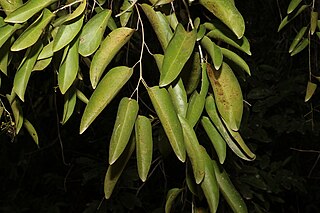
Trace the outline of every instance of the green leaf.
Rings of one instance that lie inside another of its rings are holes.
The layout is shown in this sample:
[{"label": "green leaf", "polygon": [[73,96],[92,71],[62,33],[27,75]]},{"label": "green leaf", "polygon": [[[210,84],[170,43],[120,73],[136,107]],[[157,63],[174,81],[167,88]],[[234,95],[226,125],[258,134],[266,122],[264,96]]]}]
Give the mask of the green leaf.
[{"label": "green leaf", "polygon": [[60,50],[64,47],[68,45],[77,35],[81,29],[83,22],[84,17],[82,14],[82,16],[78,18],[64,24],[58,28],[58,31],[53,41],[53,52],[56,52]]},{"label": "green leaf", "polygon": [[155,7],[170,3],[174,1],[175,0],[157,0],[156,3],[153,4],[153,7]]},{"label": "green leaf", "polygon": [[67,122],[73,113],[75,108],[76,102],[76,88],[73,86],[65,93],[64,98],[64,105],[63,114],[61,122],[62,126],[63,125]]},{"label": "green leaf", "polygon": [[1,2],[0,0],[0,5],[3,10],[6,14],[7,15],[8,15],[12,12],[18,8],[23,5],[23,1],[21,0],[9,0],[11,1],[6,0],[2,0]]},{"label": "green leaf", "polygon": [[310,81],[308,81],[306,92],[305,98],[305,102],[309,101],[313,95],[317,87],[317,84],[314,83]]},{"label": "green leaf", "polygon": [[310,26],[310,32],[312,36],[315,32],[317,27],[318,17],[318,12],[316,11],[312,11],[310,17],[311,15]]},{"label": "green leaf", "polygon": [[149,5],[145,4],[141,4],[141,6],[157,36],[158,39],[161,45],[163,50],[165,51],[173,35],[173,33],[171,29],[167,19],[166,19],[165,15],[158,11],[157,12]]},{"label": "green leaf", "polygon": [[9,74],[7,72],[9,63],[9,59],[10,47],[12,43],[13,37],[10,42],[10,40],[8,40],[4,43],[0,49],[0,71],[4,73],[5,75]]},{"label": "green leaf", "polygon": [[122,27],[126,26],[132,14],[132,12],[131,1],[127,0],[124,0],[122,5],[120,9],[121,14],[124,10],[125,11],[120,17],[120,22]]},{"label": "green leaf", "polygon": [[174,85],[170,85],[170,88],[169,86],[168,91],[169,93],[174,106],[177,113],[184,117],[186,116],[187,110],[188,109],[187,96],[183,83],[181,79],[179,79],[177,83]]},{"label": "green leaf", "polygon": [[111,16],[112,11],[105,9],[107,10],[103,10],[91,18],[84,26],[81,33],[80,38],[79,49],[79,53],[83,56],[88,56],[94,53],[98,48],[102,40],[104,32],[105,32],[109,19]]},{"label": "green leaf", "polygon": [[70,14],[68,14],[68,15],[64,22],[67,22],[77,18],[81,15],[82,15],[87,6],[87,0],[82,0],[78,7]]},{"label": "green leaf", "polygon": [[39,148],[39,144],[38,135],[33,125],[26,119],[23,120],[23,125],[26,129],[34,141]]},{"label": "green leaf", "polygon": [[57,0],[30,0],[24,4],[20,7],[11,13],[5,18],[5,22],[14,23],[23,23],[25,22],[34,15],[39,12],[43,9],[47,7],[53,3],[59,1]]},{"label": "green leaf", "polygon": [[186,68],[189,68],[188,72],[185,74],[186,73],[182,73],[182,78],[186,88],[186,91],[188,95],[195,91],[198,86],[199,83],[201,78],[201,68],[200,63],[201,65],[200,55],[197,51],[193,54],[191,66]]},{"label": "green leaf", "polygon": [[224,57],[228,59],[234,63],[246,72],[247,74],[251,75],[250,69],[248,65],[240,56],[233,52],[227,49],[223,48],[221,48],[222,53]]},{"label": "green leaf", "polygon": [[22,101],[24,101],[24,96],[29,79],[34,66],[38,57],[43,46],[41,42],[37,42],[37,43],[28,49],[26,53],[26,58],[19,67],[15,75],[13,85],[13,89]]},{"label": "green leaf", "polygon": [[179,115],[178,116],[183,130],[184,142],[188,156],[191,162],[194,175],[196,183],[199,184],[203,179],[205,175],[205,165],[204,160],[201,154],[201,147],[199,143],[195,132],[193,128],[186,119]]},{"label": "green leaf", "polygon": [[292,52],[296,47],[303,37],[306,31],[307,31],[307,27],[302,27],[298,33],[297,34],[290,46],[289,49],[289,53],[293,53]]},{"label": "green leaf", "polygon": [[90,80],[93,88],[95,89],[103,73],[107,66],[118,52],[123,46],[123,45],[127,43],[135,31],[134,29],[129,28],[125,27],[121,27],[116,29],[109,34],[102,42],[99,48],[93,57],[92,62],[90,68]]},{"label": "green leaf", "polygon": [[208,76],[212,86],[218,110],[223,119],[231,129],[235,131],[239,130],[240,125],[242,117],[243,109],[243,99],[241,89],[238,81],[236,77],[230,67],[224,62],[219,70],[212,70],[211,66],[207,66]]},{"label": "green leaf", "polygon": [[136,100],[127,98],[128,97],[123,97],[125,98],[122,98],[119,104],[117,115],[112,134],[110,142],[109,151],[109,164],[112,165],[120,156],[128,143],[135,123],[139,108],[139,106]]},{"label": "green leaf", "polygon": [[303,0],[291,0],[289,5],[287,9],[287,14],[289,14],[294,11],[301,2]]},{"label": "green leaf", "polygon": [[23,114],[22,107],[20,101],[12,89],[11,95],[7,94],[6,96],[10,104],[12,112],[14,116],[15,130],[15,134],[18,134],[23,124],[24,119]]},{"label": "green leaf", "polygon": [[203,5],[205,7],[219,19],[230,29],[232,30],[232,31],[237,37],[239,39],[243,37],[245,30],[245,25],[244,20],[242,16],[235,6],[234,2],[231,0],[199,0],[199,3]]},{"label": "green leaf", "polygon": [[152,129],[151,122],[147,117],[139,115],[136,120],[135,125],[136,147],[136,154],[137,160],[138,172],[140,179],[144,182],[146,181],[151,164],[152,161],[153,147]]},{"label": "green leaf", "polygon": [[304,50],[308,45],[309,44],[309,40],[308,38],[304,38],[293,50],[290,55],[291,56],[293,56]]},{"label": "green leaf", "polygon": [[104,190],[105,198],[108,199],[111,197],[113,191],[115,186],[123,171],[133,152],[135,148],[135,141],[134,137],[131,137],[130,141],[126,147],[122,154],[116,162],[108,167],[105,177],[104,184]]},{"label": "green leaf", "polygon": [[75,80],[78,72],[79,70],[79,58],[78,49],[79,41],[79,37],[77,37],[70,43],[70,47],[65,50],[67,50],[67,54],[65,58],[62,62],[59,69],[58,78],[58,83],[61,93],[64,94],[68,90]]},{"label": "green leaf", "polygon": [[172,208],[173,204],[174,201],[183,190],[184,189],[175,188],[173,188],[169,190],[167,194],[165,208],[165,213],[170,213]]},{"label": "green leaf", "polygon": [[20,24],[10,25],[11,24],[7,24],[1,27],[0,28],[0,49],[4,44],[14,33],[14,32],[22,27]]},{"label": "green leaf", "polygon": [[33,68],[32,71],[42,71],[47,67],[49,66],[52,60],[52,56],[51,58],[41,59],[42,60],[37,60],[36,63]]},{"label": "green leaf", "polygon": [[205,130],[214,148],[215,149],[219,159],[219,161],[222,165],[224,163],[226,156],[226,143],[222,136],[220,134],[216,127],[212,124],[209,118],[205,116],[203,116],[201,120],[201,123]]},{"label": "green leaf", "polygon": [[200,185],[206,198],[207,202],[209,206],[210,212],[216,212],[218,207],[219,201],[219,188],[214,170],[211,159],[207,153],[204,147],[201,146],[200,152],[202,158],[204,162],[205,174],[204,178]]},{"label": "green leaf", "polygon": [[221,66],[223,61],[223,55],[220,47],[218,46],[213,42],[206,36],[204,36],[201,41],[201,44],[206,50],[209,54],[210,56],[213,61],[214,66],[217,71]]},{"label": "green leaf", "polygon": [[246,53],[249,55],[251,55],[250,46],[250,44],[247,38],[244,35],[243,37],[239,39],[235,36],[232,33],[232,32],[220,23],[212,21],[214,22],[210,23],[204,23],[204,26],[209,30],[210,30],[207,34],[208,37],[222,41]]},{"label": "green leaf", "polygon": [[88,104],[89,100],[88,99],[81,91],[77,89],[76,91],[76,95],[78,99],[82,101],[83,103]]},{"label": "green leaf", "polygon": [[208,114],[214,125],[218,130],[228,145],[231,150],[238,156],[243,159],[249,161],[251,161],[255,158],[250,158],[244,153],[243,152],[233,140],[229,134],[228,130],[226,128],[222,122],[220,118],[219,114],[216,108],[216,104],[214,99],[212,95],[209,95],[206,99],[205,108]]},{"label": "green leaf", "polygon": [[45,59],[49,58],[53,56],[53,42],[48,43],[46,46],[44,46],[38,57],[38,60]]},{"label": "green leaf", "polygon": [[181,24],[178,24],[174,35],[165,51],[164,56],[161,72],[159,85],[162,87],[167,85],[174,81],[181,71],[183,67],[191,55],[193,51],[196,39],[196,31],[194,30],[190,32],[186,32]]},{"label": "green leaf", "polygon": [[238,213],[247,213],[248,211],[246,205],[241,196],[232,183],[228,175],[224,169],[218,166],[218,164],[214,161],[212,161],[212,163],[217,181],[221,192],[223,196],[233,211],[233,212]]},{"label": "green leaf", "polygon": [[290,19],[288,15],[282,20],[278,28],[278,32],[285,26],[295,18],[307,8],[310,6],[308,5],[302,5],[296,13],[292,16],[290,16]]},{"label": "green leaf", "polygon": [[48,25],[55,15],[52,12],[45,8],[39,18],[34,21],[19,37],[13,44],[11,47],[11,51],[19,51],[27,48],[35,44],[42,34],[46,27]]},{"label": "green leaf", "polygon": [[159,118],[165,132],[173,149],[173,150],[180,161],[184,162],[186,158],[186,153],[183,141],[184,140],[182,128],[172,102],[169,94],[165,88],[160,88],[157,86],[153,86],[155,87],[147,88],[147,90],[150,98],[156,112]]},{"label": "green leaf", "polygon": [[122,66],[118,66],[120,67],[115,67],[110,70],[103,78],[89,100],[82,117],[80,125],[80,134],[82,134],[89,126],[102,111],[110,102],[116,95],[132,75],[132,69],[128,67]]}]

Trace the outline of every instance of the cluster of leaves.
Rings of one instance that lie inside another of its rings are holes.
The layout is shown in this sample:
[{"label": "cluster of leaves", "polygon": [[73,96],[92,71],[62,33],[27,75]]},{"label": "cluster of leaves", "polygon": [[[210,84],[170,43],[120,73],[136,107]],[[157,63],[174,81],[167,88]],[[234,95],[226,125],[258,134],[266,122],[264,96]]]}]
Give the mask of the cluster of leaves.
[{"label": "cluster of leaves", "polygon": [[297,17],[301,16],[305,11],[307,14],[306,20],[301,27],[297,29],[296,35],[291,44],[289,48],[289,52],[292,57],[305,49],[308,49],[309,60],[308,65],[308,75],[309,75],[305,97],[305,102],[309,101],[312,97],[317,87],[317,82],[320,80],[319,75],[318,61],[317,57],[318,53],[317,49],[319,48],[320,31],[319,8],[319,3],[314,0],[309,2],[309,4],[302,4],[302,0],[291,0],[288,6],[287,11],[287,15],[282,21],[279,26],[278,31],[282,30],[288,23],[292,21]]},{"label": "cluster of leaves", "polygon": [[[121,99],[110,141],[108,166],[104,189],[105,197],[109,199],[119,178],[135,149],[139,176],[142,181],[147,181],[153,157],[155,134],[163,140],[168,140],[171,150],[184,165],[188,190],[193,194],[193,208],[200,208],[201,200],[205,197],[211,212],[217,212],[220,191],[235,212],[247,212],[245,204],[235,189],[222,165],[226,159],[227,145],[240,158],[250,161],[256,157],[244,142],[239,132],[243,111],[243,98],[238,80],[232,69],[250,74],[249,65],[235,52],[239,50],[251,56],[249,41],[244,35],[245,27],[244,21],[232,0],[222,1],[201,0],[197,3],[190,1],[153,1],[141,3],[136,1],[117,1],[117,3],[102,1],[91,3],[85,0],[79,1],[51,1],[29,0],[28,2],[14,1],[8,5],[6,1],[0,1],[5,13],[0,19],[0,59],[1,79],[12,80],[9,84],[10,91],[7,95],[7,101],[2,101],[0,117],[4,119],[0,129],[14,137],[24,125],[38,145],[37,133],[31,124],[23,115],[23,105],[27,103],[28,85],[31,74],[37,75],[37,71],[52,71],[57,88],[64,97],[63,112],[61,123],[65,124],[76,110],[77,100],[82,101],[81,106],[86,105],[80,123],[80,133],[85,132],[116,96]],[[145,27],[149,21],[162,49],[151,54]],[[160,71],[155,76],[160,78],[146,80],[151,68],[145,65],[145,49],[154,59],[153,63]],[[166,212],[170,212],[173,202],[184,190],[180,188],[173,188],[167,193]],[[131,65],[125,55],[132,47],[138,52],[139,60]],[[202,8],[211,19],[202,16],[198,18],[188,10],[192,8]],[[118,93],[130,82],[135,85],[133,90],[124,95]],[[212,143],[206,145],[199,137],[199,133],[204,130]],[[180,8],[184,8],[186,19],[175,14],[175,7],[178,3]],[[145,105],[150,100],[154,110]],[[90,94],[90,99],[86,98],[86,93]],[[143,14],[148,21],[142,19]],[[142,84],[145,89],[140,90]]]}]

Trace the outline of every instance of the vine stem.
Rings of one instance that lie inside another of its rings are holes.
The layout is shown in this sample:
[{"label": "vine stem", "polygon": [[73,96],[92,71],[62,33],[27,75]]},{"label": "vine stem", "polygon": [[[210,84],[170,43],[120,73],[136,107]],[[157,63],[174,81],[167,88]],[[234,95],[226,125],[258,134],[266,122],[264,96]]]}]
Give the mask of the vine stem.
[{"label": "vine stem", "polygon": [[138,0],[134,0],[136,1],[133,1],[131,5],[126,9],[120,13],[114,16],[117,17],[118,17],[122,15],[128,11],[133,7],[134,7]]},{"label": "vine stem", "polygon": [[53,12],[55,14],[59,11],[72,6],[73,5],[78,3],[82,3],[84,1],[82,0],[77,0],[71,3],[61,7],[62,8],[59,8]]}]

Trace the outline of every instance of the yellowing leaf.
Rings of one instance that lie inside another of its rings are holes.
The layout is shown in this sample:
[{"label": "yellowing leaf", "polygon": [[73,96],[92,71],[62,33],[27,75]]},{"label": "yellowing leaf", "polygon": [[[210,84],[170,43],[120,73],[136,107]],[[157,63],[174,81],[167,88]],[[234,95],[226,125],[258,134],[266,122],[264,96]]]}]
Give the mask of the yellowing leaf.
[{"label": "yellowing leaf", "polygon": [[243,109],[243,99],[241,89],[238,81],[236,77],[230,67],[224,62],[219,70],[212,70],[211,66],[207,66],[208,76],[212,86],[218,110],[224,120],[231,129],[235,131],[239,129],[242,117]]},{"label": "yellowing leaf", "polygon": [[121,27],[116,29],[109,34],[102,42],[99,48],[93,57],[90,68],[90,80],[93,88],[97,88],[96,87],[104,71],[107,66],[122,47],[123,45],[127,43],[133,34],[135,30],[130,28],[125,27]]},{"label": "yellowing leaf", "polygon": [[110,102],[116,95],[132,75],[132,69],[128,67],[122,66],[118,66],[120,67],[115,67],[110,70],[103,78],[89,100],[82,117],[80,125],[80,134],[82,134],[89,126],[102,111]]},{"label": "yellowing leaf", "polygon": [[150,5],[146,4],[141,4],[141,6],[148,19],[152,26],[161,45],[163,50],[164,50],[167,48],[168,44],[171,39],[173,35],[173,33],[168,22],[166,18],[161,12],[157,11],[154,10]]},{"label": "yellowing leaf", "polygon": [[245,25],[244,20],[242,16],[235,6],[234,2],[231,0],[199,0],[200,4],[201,4],[205,7],[219,19],[229,28],[230,28],[237,37],[239,39],[243,37],[245,30]]},{"label": "yellowing leaf", "polygon": [[308,81],[306,92],[305,98],[305,102],[308,102],[306,101],[310,100],[314,93],[317,87],[317,84],[313,83],[310,81]]},{"label": "yellowing leaf", "polygon": [[164,56],[161,72],[159,85],[162,87],[167,85],[174,81],[181,71],[183,67],[191,55],[193,51],[196,39],[196,31],[194,30],[190,32],[186,32],[181,24],[178,24],[174,35],[165,51]]}]

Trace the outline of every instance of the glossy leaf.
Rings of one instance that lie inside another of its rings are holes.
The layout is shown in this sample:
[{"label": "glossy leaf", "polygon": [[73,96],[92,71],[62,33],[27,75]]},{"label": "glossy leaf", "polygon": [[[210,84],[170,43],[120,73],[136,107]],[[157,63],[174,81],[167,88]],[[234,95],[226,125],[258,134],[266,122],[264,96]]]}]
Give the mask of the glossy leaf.
[{"label": "glossy leaf", "polygon": [[200,152],[204,162],[205,170],[205,175],[203,180],[200,185],[206,198],[207,202],[209,206],[210,212],[216,212],[218,207],[219,201],[219,188],[216,177],[215,172],[215,168],[213,167],[211,159],[207,153],[204,147],[201,147]]},{"label": "glossy leaf", "polygon": [[233,140],[229,134],[228,130],[226,128],[222,122],[220,118],[219,114],[217,110],[215,101],[212,95],[209,95],[206,99],[205,107],[208,114],[214,125],[222,136],[228,145],[231,150],[238,156],[243,159],[249,161],[254,160],[250,158],[244,153],[243,152]]},{"label": "glossy leaf", "polygon": [[193,127],[190,125],[186,119],[179,115],[178,116],[183,130],[184,142],[188,156],[191,162],[194,175],[196,183],[199,184],[203,179],[205,175],[205,165],[203,157],[201,154],[201,147],[199,143],[195,132],[194,131]]},{"label": "glossy leaf", "polygon": [[116,162],[108,167],[105,177],[104,184],[104,190],[105,198],[108,199],[111,197],[113,191],[115,186],[123,171],[133,152],[135,148],[135,141],[134,137],[131,137],[130,141],[122,154]]},{"label": "glossy leaf", "polygon": [[316,11],[312,11],[311,13],[310,28],[310,32],[312,36],[315,32],[317,27],[318,17],[318,12]]},{"label": "glossy leaf", "polygon": [[291,56],[293,56],[304,50],[308,45],[309,44],[309,40],[308,38],[304,38],[293,50],[290,55]]},{"label": "glossy leaf", "polygon": [[243,37],[245,30],[245,25],[244,20],[242,16],[235,6],[234,2],[231,0],[199,0],[200,5],[201,4],[205,7],[219,19],[227,26],[228,26],[237,37],[239,39]]},{"label": "glossy leaf", "polygon": [[56,52],[60,50],[64,47],[68,45],[77,35],[81,29],[83,22],[84,16],[82,16],[78,18],[66,23],[62,25],[58,28],[58,31],[53,41],[53,52]]},{"label": "glossy leaf", "polygon": [[27,50],[26,54],[26,58],[19,67],[15,75],[13,85],[13,89],[22,101],[24,101],[24,96],[27,86],[31,73],[38,57],[43,46],[40,42],[38,42]]},{"label": "glossy leaf", "polygon": [[152,129],[151,122],[147,117],[139,115],[135,123],[136,148],[136,152],[138,171],[139,176],[142,181],[145,182],[147,178],[151,164],[152,161],[153,147]]},{"label": "glossy leaf", "polygon": [[162,87],[167,85],[174,81],[180,73],[183,67],[191,55],[193,51],[196,39],[196,31],[194,30],[190,32],[186,32],[181,24],[179,24],[176,29],[174,35],[165,51],[164,56],[161,72],[159,85]]},{"label": "glossy leaf", "polygon": [[292,16],[290,14],[290,19],[288,15],[282,20],[278,28],[278,32],[285,26],[295,18],[306,9],[310,6],[308,5],[302,5],[296,13]]},{"label": "glossy leaf", "polygon": [[81,15],[82,15],[87,6],[87,0],[82,0],[81,2],[75,10],[70,14],[68,14],[68,15],[64,22],[67,22],[77,18]]},{"label": "glossy leaf", "polygon": [[309,101],[313,95],[317,87],[317,84],[314,83],[310,81],[308,81],[306,92],[305,98],[305,102]]},{"label": "glossy leaf", "polygon": [[86,104],[88,104],[89,100],[88,99],[81,91],[77,89],[76,91],[76,95],[79,100]]},{"label": "glossy leaf", "polygon": [[175,203],[173,203],[174,201],[183,190],[184,189],[175,188],[173,188],[169,190],[167,194],[165,208],[165,213],[170,213],[173,205]]},{"label": "glossy leaf", "polygon": [[204,36],[201,41],[201,45],[203,46],[210,56],[213,62],[215,69],[217,70],[221,67],[223,60],[223,55],[220,47],[218,46],[206,36]]},{"label": "glossy leaf", "polygon": [[52,58],[47,58],[45,59],[37,60],[36,63],[33,68],[32,71],[42,71],[51,64]]},{"label": "glossy leaf", "polygon": [[2,46],[0,49],[0,71],[6,75],[7,75],[7,72],[9,63],[9,59],[10,47],[12,42],[9,40],[7,40]]},{"label": "glossy leaf", "polygon": [[23,125],[24,127],[30,135],[35,143],[36,143],[36,144],[39,148],[39,144],[38,135],[35,128],[34,127],[27,119],[24,119],[23,121]]},{"label": "glossy leaf", "polygon": [[221,192],[223,196],[233,211],[233,212],[238,213],[247,213],[248,211],[246,205],[241,196],[232,183],[228,175],[224,169],[218,166],[218,164],[214,161],[212,161],[212,163],[218,184]]},{"label": "glossy leaf", "polygon": [[194,91],[196,90],[201,79],[201,75],[202,71],[200,64],[201,64],[200,56],[198,52],[195,52],[193,56],[192,64],[189,69],[190,69],[188,73],[186,75],[182,75],[183,80],[185,84],[187,94],[189,95],[190,94]]},{"label": "glossy leaf", "polygon": [[75,80],[78,72],[79,70],[79,58],[78,49],[79,41],[79,37],[77,37],[70,43],[70,47],[67,50],[67,54],[65,58],[62,62],[59,69],[58,78],[58,82],[59,88],[62,94],[64,94],[68,90]]},{"label": "glossy leaf", "polygon": [[169,93],[174,106],[177,113],[184,117],[186,116],[188,107],[187,98],[187,94],[183,83],[181,79],[179,79],[177,83],[173,85],[169,85],[171,86],[167,89]]},{"label": "glossy leaf", "polygon": [[89,126],[102,111],[110,102],[116,95],[132,75],[132,69],[128,67],[122,66],[118,66],[120,67],[115,67],[110,70],[103,78],[89,100],[82,117],[80,125],[80,134],[82,134]]},{"label": "glossy leaf", "polygon": [[148,19],[152,26],[162,47],[162,48],[164,51],[167,47],[173,35],[173,33],[168,22],[166,18],[162,13],[158,11],[156,12],[150,5],[146,4],[141,4],[141,6]]},{"label": "glossy leaf", "polygon": [[220,134],[216,127],[212,124],[209,118],[205,116],[203,116],[201,120],[201,123],[205,130],[214,148],[215,149],[219,159],[219,161],[222,165],[224,163],[226,156],[226,143],[224,139]]},{"label": "glossy leaf", "polygon": [[306,31],[307,31],[307,27],[302,27],[298,33],[297,34],[290,46],[289,49],[289,53],[291,53],[296,47],[299,43],[303,37]]},{"label": "glossy leaf", "polygon": [[38,57],[38,60],[49,58],[53,56],[53,42],[48,43],[46,46],[44,46],[40,53]]},{"label": "glossy leaf", "polygon": [[6,14],[7,15],[8,15],[12,12],[18,8],[23,5],[23,1],[21,0],[13,0],[7,1],[9,0],[2,0],[4,1],[0,1],[0,5],[3,10]]},{"label": "glossy leaf", "polygon": [[52,12],[45,8],[39,18],[34,21],[19,37],[13,44],[11,47],[11,51],[19,51],[27,48],[35,44],[42,34],[46,27],[48,25],[55,15]]},{"label": "glossy leaf", "polygon": [[159,117],[161,123],[168,138],[172,148],[176,155],[180,161],[184,162],[186,158],[186,152],[183,140],[184,140],[182,128],[178,118],[177,114],[174,109],[174,106],[172,102],[169,94],[165,88],[160,88],[157,86],[153,86],[155,87],[147,88],[147,90],[150,98],[158,117]]},{"label": "glossy leaf", "polygon": [[222,53],[224,57],[228,59],[234,63],[246,72],[247,74],[251,75],[250,69],[248,65],[240,56],[233,52],[227,49],[223,48],[221,48]]},{"label": "glossy leaf", "polygon": [[118,52],[123,46],[123,45],[127,43],[133,34],[135,30],[130,28],[125,27],[121,27],[116,29],[109,34],[102,42],[99,48],[93,57],[90,68],[90,80],[93,88],[95,89],[103,73],[107,66]]},{"label": "glossy leaf", "polygon": [[122,98],[119,104],[117,115],[112,134],[110,142],[109,151],[109,164],[112,165],[120,156],[129,142],[130,136],[133,130],[136,119],[138,112],[139,106],[136,100],[127,98],[128,97],[123,97],[125,98]]},{"label": "glossy leaf", "polygon": [[64,98],[64,103],[63,114],[61,122],[62,126],[63,125],[67,122],[73,113],[75,108],[76,102],[76,88],[73,86],[65,93]]},{"label": "glossy leaf", "polygon": [[255,155],[245,143],[240,134],[238,131],[234,131],[227,126],[229,125],[226,125],[226,127],[228,131],[232,137],[237,143],[238,147],[239,146],[249,159],[253,160],[257,157]]},{"label": "glossy leaf", "polygon": [[244,36],[240,39],[233,35],[231,31],[219,23],[213,22],[211,23],[204,23],[204,26],[209,30],[210,30],[206,35],[211,38],[216,39],[220,41],[224,42],[244,52],[249,55],[251,55],[250,46],[250,44],[247,38]]},{"label": "glossy leaf", "polygon": [[289,5],[287,9],[287,14],[289,14],[294,11],[301,2],[303,0],[291,0]]},{"label": "glossy leaf", "polygon": [[13,35],[15,31],[21,28],[21,25],[19,24],[10,25],[12,24],[7,24],[1,27],[0,28],[0,49],[6,41]]},{"label": "glossy leaf", "polygon": [[112,11],[105,9],[107,10],[103,10],[91,18],[84,26],[81,33],[80,38],[79,49],[79,53],[83,56],[88,56],[94,53],[98,48],[102,40],[104,32],[105,32],[109,19],[111,16]]},{"label": "glossy leaf", "polygon": [[47,7],[53,3],[59,1],[57,0],[30,0],[28,1],[20,7],[11,13],[5,18],[5,22],[14,23],[23,23],[25,22],[34,15],[39,12],[43,9]]}]

